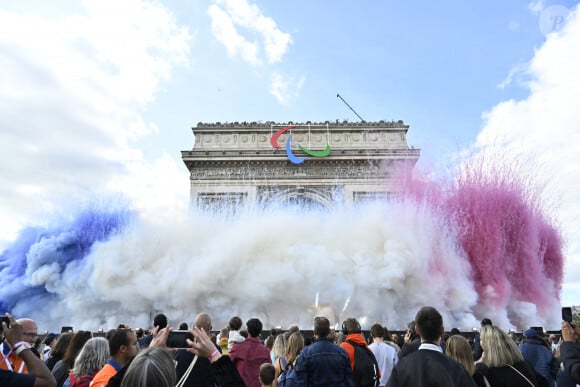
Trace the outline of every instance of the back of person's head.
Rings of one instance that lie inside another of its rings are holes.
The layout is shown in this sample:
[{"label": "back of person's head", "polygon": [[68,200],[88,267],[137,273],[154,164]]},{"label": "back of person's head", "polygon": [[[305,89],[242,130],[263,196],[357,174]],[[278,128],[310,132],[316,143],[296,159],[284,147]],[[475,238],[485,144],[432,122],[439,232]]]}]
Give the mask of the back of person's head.
[{"label": "back of person's head", "polygon": [[475,370],[472,350],[470,345],[466,338],[460,335],[453,335],[447,340],[445,354],[451,358],[462,364],[470,375],[473,375]]},{"label": "back of person's head", "polygon": [[263,385],[268,386],[272,385],[273,382],[275,377],[275,370],[274,366],[270,363],[263,363],[260,367],[259,371],[259,375],[260,383]]},{"label": "back of person's head", "polygon": [[286,359],[289,364],[293,363],[298,356],[301,351],[304,347],[304,339],[303,335],[299,332],[294,332],[289,336],[286,347],[285,355]]},{"label": "back of person's head", "polygon": [[264,344],[268,349],[272,350],[275,338],[274,336],[270,335],[265,339]]},{"label": "back of person's head", "polygon": [[101,337],[96,337],[88,340],[82,348],[74,361],[74,365],[71,371],[76,377],[82,376],[101,369],[105,364],[109,357],[109,346],[107,340]]},{"label": "back of person's head", "polygon": [[483,362],[490,367],[499,367],[512,365],[518,362],[523,361],[523,357],[518,347],[511,337],[501,329],[492,325],[486,325],[481,328],[480,339],[481,347],[484,351]]},{"label": "back of person's head", "polygon": [[229,320],[228,327],[231,330],[238,331],[241,329],[242,325],[242,321],[240,317],[236,316],[234,316]]},{"label": "back of person's head", "polygon": [[212,328],[212,324],[211,317],[206,313],[201,313],[196,316],[194,323],[194,327],[195,326],[199,328],[203,328],[208,335]]},{"label": "back of person's head", "polygon": [[74,365],[75,359],[82,348],[88,340],[92,338],[92,333],[88,331],[79,331],[74,333],[67,347],[63,360],[71,369]]},{"label": "back of person's head", "polygon": [[55,344],[51,351],[50,356],[59,359],[63,358],[66,352],[68,346],[72,338],[73,333],[68,332],[64,333],[61,333],[58,337]]},{"label": "back of person's head", "polygon": [[246,323],[247,333],[248,331],[249,336],[254,337],[259,337],[262,331],[263,326],[260,320],[256,318],[250,318]]},{"label": "back of person's head", "polygon": [[481,324],[482,328],[484,326],[491,326],[493,325],[491,320],[488,318],[484,318],[485,319],[482,319]]},{"label": "back of person's head", "polygon": [[286,350],[286,342],[287,340],[285,335],[282,334],[278,334],[274,340],[274,343],[272,348],[272,352],[273,352],[276,359],[281,356],[285,354]]},{"label": "back of person's head", "polygon": [[343,322],[342,326],[342,330],[344,334],[349,334],[361,333],[361,327],[359,323],[356,319],[351,317],[352,318],[348,318]]},{"label": "back of person's head", "polygon": [[227,327],[220,329],[220,334],[222,338],[225,337],[227,338],[229,334],[229,329]]},{"label": "back of person's head", "polygon": [[176,383],[175,363],[169,352],[163,349],[155,347],[150,347],[143,350],[136,356],[127,369],[126,373],[122,380],[121,387],[174,387]]},{"label": "back of person's head", "polygon": [[138,340],[142,338],[143,338],[144,334],[144,332],[142,328],[136,328],[135,330],[136,336]]},{"label": "back of person's head", "polygon": [[442,334],[443,324],[442,316],[435,308],[426,306],[420,309],[417,314],[415,318],[416,329],[419,334],[423,340],[428,341],[434,341],[439,340]]},{"label": "back of person's head", "polygon": [[407,323],[406,327],[407,331],[413,333],[411,334],[416,334],[416,330],[415,329],[416,325],[415,321],[410,321],[412,322]]},{"label": "back of person's head", "polygon": [[297,332],[301,331],[300,330],[298,325],[291,325],[288,329],[288,333],[291,334]]},{"label": "back of person's head", "polygon": [[314,321],[314,334],[320,338],[325,338],[329,335],[330,331],[330,324],[329,320],[325,317],[316,317]]},{"label": "back of person's head", "polygon": [[181,330],[188,330],[188,324],[185,322],[181,322],[178,329]]},{"label": "back of person's head", "polygon": [[131,331],[127,329],[117,329],[111,336],[109,340],[109,348],[111,356],[117,355],[123,346],[130,346],[130,335]]},{"label": "back of person's head", "polygon": [[385,329],[380,324],[376,324],[376,323],[371,326],[370,334],[371,332],[371,337],[376,338],[383,338],[384,340],[385,334]]},{"label": "back of person's head", "polygon": [[450,332],[450,335],[460,335],[460,330],[457,328],[452,328]]},{"label": "back of person's head", "polygon": [[167,318],[163,313],[158,313],[154,318],[153,323],[153,327],[159,327],[159,329],[163,329],[163,328],[167,327],[168,323],[168,319]]}]

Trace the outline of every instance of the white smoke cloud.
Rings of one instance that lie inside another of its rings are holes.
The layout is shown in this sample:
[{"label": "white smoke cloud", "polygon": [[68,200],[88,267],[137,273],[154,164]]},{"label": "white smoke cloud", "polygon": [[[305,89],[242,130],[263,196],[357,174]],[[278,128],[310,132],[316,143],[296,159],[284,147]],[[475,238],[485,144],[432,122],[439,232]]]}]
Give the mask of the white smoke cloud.
[{"label": "white smoke cloud", "polygon": [[[239,315],[244,319],[258,316],[267,326],[297,324],[306,329],[312,328],[313,316],[325,310],[332,322],[339,322],[347,316],[355,316],[367,322],[366,329],[376,320],[401,329],[422,305],[433,305],[441,311],[448,325],[469,329],[477,322],[471,311],[477,299],[470,276],[467,260],[456,244],[456,238],[434,212],[414,204],[399,202],[337,210],[330,213],[306,213],[287,211],[247,214],[236,220],[194,213],[191,219],[164,225],[138,222],[126,232],[106,242],[96,244],[86,264],[73,263],[64,271],[57,286],[51,283],[51,289],[60,301],[34,317],[45,323],[67,316],[75,327],[95,328],[104,325],[110,327],[121,321],[148,327],[151,312],[162,310],[175,325],[180,321],[191,321],[198,312],[205,311],[212,315],[215,327],[224,326],[232,315]],[[30,262],[36,268],[35,283],[54,280],[41,274],[51,271],[50,262],[41,259],[42,254],[36,254],[39,263]],[[347,299],[351,300],[346,310],[341,311]]]},{"label": "white smoke cloud", "polygon": [[497,105],[484,115],[485,125],[479,134],[475,145],[480,148],[495,147],[509,154],[520,155],[524,158],[534,158],[538,167],[535,171],[538,181],[547,182],[547,193],[551,200],[561,204],[553,215],[559,220],[567,242],[565,276],[562,303],[567,304],[577,303],[580,298],[578,269],[580,262],[580,243],[576,236],[580,230],[580,168],[578,143],[580,139],[580,118],[576,101],[580,100],[580,78],[577,71],[580,60],[580,14],[578,6],[568,14],[567,24],[561,29],[548,35],[546,41],[537,51],[524,70],[531,79],[526,83],[531,93],[527,98],[520,100],[508,100]]}]

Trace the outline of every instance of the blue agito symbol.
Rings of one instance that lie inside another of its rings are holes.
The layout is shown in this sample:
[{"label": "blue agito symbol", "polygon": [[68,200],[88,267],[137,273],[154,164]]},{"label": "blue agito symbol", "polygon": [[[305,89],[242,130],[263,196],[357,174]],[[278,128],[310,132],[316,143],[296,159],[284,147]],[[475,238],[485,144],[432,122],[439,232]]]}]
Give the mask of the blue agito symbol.
[{"label": "blue agito symbol", "polygon": [[[320,151],[316,151],[306,148],[299,144],[298,146],[302,151],[308,155],[315,157],[321,158],[326,157],[330,154],[331,148],[329,144],[327,144],[325,149]],[[286,152],[289,160],[294,164],[301,164],[307,159],[304,157],[298,157],[292,152],[291,147],[291,136],[288,136],[286,143]],[[272,146],[277,149],[280,149],[281,147],[278,142],[279,137],[288,130],[296,127],[296,125],[291,125],[283,127],[273,134],[270,141]]]}]

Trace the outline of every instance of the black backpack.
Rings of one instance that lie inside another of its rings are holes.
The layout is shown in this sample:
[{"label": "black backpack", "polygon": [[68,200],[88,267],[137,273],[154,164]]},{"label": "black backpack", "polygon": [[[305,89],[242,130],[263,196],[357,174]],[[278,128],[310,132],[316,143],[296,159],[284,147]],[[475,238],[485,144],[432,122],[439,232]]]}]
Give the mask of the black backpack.
[{"label": "black backpack", "polygon": [[361,345],[349,340],[345,341],[354,347],[354,370],[353,368],[354,383],[356,387],[375,387],[379,386],[379,368],[375,357],[371,350],[365,345]]}]

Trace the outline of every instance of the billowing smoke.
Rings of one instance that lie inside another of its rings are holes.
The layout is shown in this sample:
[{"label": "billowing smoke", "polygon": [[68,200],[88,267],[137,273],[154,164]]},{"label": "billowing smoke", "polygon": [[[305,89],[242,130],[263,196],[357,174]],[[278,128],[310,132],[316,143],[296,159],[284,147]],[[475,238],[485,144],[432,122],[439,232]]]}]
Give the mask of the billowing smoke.
[{"label": "billowing smoke", "polygon": [[26,230],[0,257],[0,307],[19,316],[28,316],[38,320],[41,329],[54,330],[64,324],[86,329],[109,328],[121,322],[136,326],[149,326],[153,312],[164,311],[174,325],[181,321],[191,321],[196,314],[204,310],[212,315],[215,327],[223,326],[234,315],[261,318],[267,326],[298,324],[305,329],[311,328],[314,315],[325,314],[336,324],[350,316],[358,317],[366,328],[376,320],[393,329],[403,328],[421,306],[432,305],[442,312],[446,326],[469,330],[483,317],[490,317],[506,328],[530,325],[556,326],[563,264],[560,236],[521,180],[489,179],[480,174],[462,174],[450,184],[430,184],[429,190],[413,181],[407,185],[403,195],[389,200],[336,208],[326,211],[282,207],[266,211],[240,211],[235,217],[195,212],[184,221],[160,225],[143,221],[129,211],[94,208],[52,228]]}]

